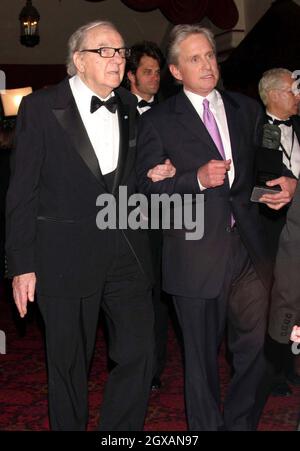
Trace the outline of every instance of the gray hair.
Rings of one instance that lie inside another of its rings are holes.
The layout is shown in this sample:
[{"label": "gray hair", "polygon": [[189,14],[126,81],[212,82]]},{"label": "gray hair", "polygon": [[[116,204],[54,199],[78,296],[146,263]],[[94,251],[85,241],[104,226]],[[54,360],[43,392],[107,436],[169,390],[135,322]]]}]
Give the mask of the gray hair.
[{"label": "gray hair", "polygon": [[169,39],[167,49],[167,60],[168,64],[172,64],[177,65],[178,63],[179,50],[179,46],[181,42],[191,35],[196,34],[202,34],[208,39],[215,53],[216,51],[216,45],[213,33],[207,28],[203,27],[199,24],[181,24],[174,27],[169,35]]},{"label": "gray hair", "polygon": [[259,82],[258,88],[260,97],[264,105],[267,106],[267,100],[268,102],[267,95],[268,91],[275,89],[280,89],[282,86],[282,77],[285,75],[290,75],[292,78],[292,72],[287,69],[283,68],[273,68],[263,73],[263,75]]},{"label": "gray hair", "polygon": [[74,53],[82,49],[82,45],[87,35],[87,32],[93,28],[98,27],[109,28],[119,33],[119,32],[114,24],[108,21],[101,21],[100,20],[96,21],[90,22],[82,26],[75,31],[70,37],[68,43],[68,53],[66,65],[67,69],[67,73],[71,76],[75,75],[78,72],[73,61],[73,57]]}]

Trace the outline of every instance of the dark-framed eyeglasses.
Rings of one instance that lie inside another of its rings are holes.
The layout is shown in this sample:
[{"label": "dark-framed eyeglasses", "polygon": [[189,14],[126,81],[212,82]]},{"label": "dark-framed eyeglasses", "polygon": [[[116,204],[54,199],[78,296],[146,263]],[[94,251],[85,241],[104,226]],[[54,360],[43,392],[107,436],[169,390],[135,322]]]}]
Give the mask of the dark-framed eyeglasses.
[{"label": "dark-framed eyeglasses", "polygon": [[119,48],[107,47],[101,47],[97,49],[83,49],[79,51],[82,52],[88,52],[97,53],[103,58],[110,58],[114,57],[114,56],[117,51],[121,58],[127,58],[129,57],[131,53],[131,49],[129,48],[123,47]]}]

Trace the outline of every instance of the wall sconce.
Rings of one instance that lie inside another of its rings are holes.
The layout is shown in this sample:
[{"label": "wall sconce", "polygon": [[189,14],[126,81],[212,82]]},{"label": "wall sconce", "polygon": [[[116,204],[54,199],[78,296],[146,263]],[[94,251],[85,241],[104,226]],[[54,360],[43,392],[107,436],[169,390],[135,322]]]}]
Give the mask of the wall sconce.
[{"label": "wall sconce", "polygon": [[32,47],[38,44],[40,40],[39,33],[38,25],[40,18],[40,16],[37,10],[32,4],[32,0],[27,0],[26,4],[21,11],[19,17],[21,29],[20,41],[23,46]]},{"label": "wall sconce", "polygon": [[4,116],[6,117],[17,116],[20,103],[23,97],[33,92],[31,87],[23,87],[25,88],[9,89],[0,92],[2,104]]}]

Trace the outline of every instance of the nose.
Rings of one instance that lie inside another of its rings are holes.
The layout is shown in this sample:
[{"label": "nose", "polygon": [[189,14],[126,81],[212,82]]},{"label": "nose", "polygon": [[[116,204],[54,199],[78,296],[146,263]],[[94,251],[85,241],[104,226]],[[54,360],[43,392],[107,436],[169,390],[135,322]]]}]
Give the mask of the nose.
[{"label": "nose", "polygon": [[121,57],[118,49],[116,52],[115,50],[115,53],[113,57],[113,59],[117,60],[117,61],[119,64],[124,61],[124,58]]},{"label": "nose", "polygon": [[201,68],[204,69],[209,70],[211,68],[211,64],[209,60],[206,58],[202,58],[201,61]]}]

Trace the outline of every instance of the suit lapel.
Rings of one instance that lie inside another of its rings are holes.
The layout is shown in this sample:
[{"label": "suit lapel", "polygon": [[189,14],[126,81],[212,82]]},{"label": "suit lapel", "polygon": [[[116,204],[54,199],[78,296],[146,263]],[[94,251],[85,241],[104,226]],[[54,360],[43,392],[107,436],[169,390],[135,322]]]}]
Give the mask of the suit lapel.
[{"label": "suit lapel", "polygon": [[123,104],[117,92],[115,92],[116,98],[117,98],[118,108],[117,107],[120,134],[119,145],[119,151],[118,162],[114,179],[113,187],[112,192],[114,194],[119,185],[120,185],[125,165],[127,158],[128,151],[129,133],[129,105]]},{"label": "suit lapel", "polygon": [[85,128],[83,123],[74,98],[71,91],[68,80],[67,80],[59,86],[63,87],[62,92],[58,95],[59,105],[53,108],[52,110],[57,120],[69,137],[74,147],[88,168],[100,184],[105,188],[105,184],[98,160]]},{"label": "suit lapel", "polygon": [[299,143],[300,145],[300,121],[298,116],[292,116],[292,123],[293,129],[297,137]]},{"label": "suit lapel", "polygon": [[[101,171],[98,160],[83,123],[70,87],[68,80],[64,80],[58,87],[57,100],[52,110],[60,125],[65,131],[69,137],[74,147],[82,159],[93,175],[106,191],[107,190],[104,178]],[[130,106],[130,102],[125,95],[132,96],[127,91],[120,88],[115,91],[118,104],[118,114],[120,135],[118,163],[114,180],[112,193],[114,193],[121,182],[128,174],[133,167],[135,154],[135,125],[136,103]]]},{"label": "suit lapel", "polygon": [[133,169],[135,161],[136,151],[136,142],[137,106],[137,98],[123,88],[118,88],[115,92],[118,103],[119,124],[120,134],[120,143],[118,164],[113,186],[113,194],[115,194],[117,189],[123,182],[126,184],[129,175]]},{"label": "suit lapel", "polygon": [[211,158],[216,159],[220,159],[220,154],[215,144],[199,116],[191,103],[183,91],[176,96],[175,105],[175,113],[177,116],[177,120],[180,122],[182,126],[188,130],[189,134],[196,136],[203,144],[205,148],[211,151]]},{"label": "suit lapel", "polygon": [[[236,167],[239,163],[240,152],[242,147],[240,145],[240,135],[238,114],[239,108],[238,104],[231,99],[226,93],[221,93],[224,105],[227,120],[227,124],[229,132],[230,142],[233,161]],[[239,171],[234,171],[237,173]]]},{"label": "suit lapel", "polygon": [[[203,123],[191,103],[182,91],[176,98],[175,112],[178,114],[178,119],[184,127],[188,129],[190,133],[197,136],[203,143],[206,149],[210,151],[212,159],[221,159],[220,154],[215,144]],[[229,133],[232,155],[233,161],[236,168],[238,168],[240,159],[244,158],[240,154],[240,137],[238,112],[240,106],[225,93],[221,93],[224,105]],[[236,174],[240,173],[237,169]]]}]

